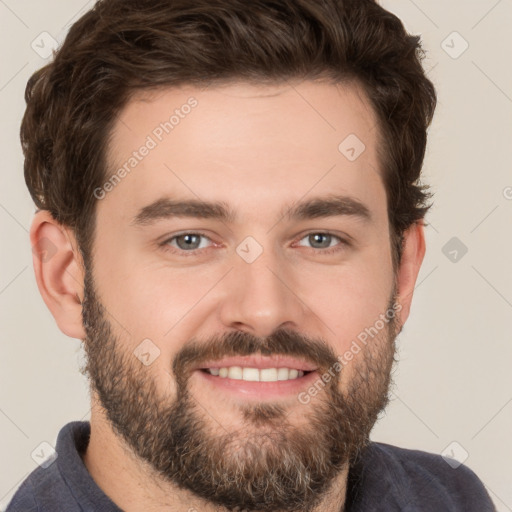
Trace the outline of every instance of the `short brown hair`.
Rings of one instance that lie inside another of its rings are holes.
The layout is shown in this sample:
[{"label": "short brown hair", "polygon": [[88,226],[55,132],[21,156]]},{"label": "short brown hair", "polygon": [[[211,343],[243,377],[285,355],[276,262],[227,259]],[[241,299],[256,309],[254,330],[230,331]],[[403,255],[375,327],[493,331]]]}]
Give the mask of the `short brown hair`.
[{"label": "short brown hair", "polygon": [[101,0],[73,25],[53,61],[33,74],[27,85],[25,95],[27,106],[21,128],[21,138],[25,159],[25,181],[38,208],[48,210],[57,221],[74,229],[84,259],[91,253],[95,222],[95,197],[92,191],[104,182],[107,172],[107,144],[117,115],[136,91],[185,84],[200,85],[227,81],[270,82],[328,77],[338,82],[355,81],[362,85],[378,118],[380,139],[379,156],[386,188],[395,270],[400,260],[403,232],[415,222],[424,218],[430,196],[427,187],[419,182],[426,147],[427,133],[436,105],[436,91],[421,65],[424,54],[419,37],[408,34],[399,19],[372,0]]}]

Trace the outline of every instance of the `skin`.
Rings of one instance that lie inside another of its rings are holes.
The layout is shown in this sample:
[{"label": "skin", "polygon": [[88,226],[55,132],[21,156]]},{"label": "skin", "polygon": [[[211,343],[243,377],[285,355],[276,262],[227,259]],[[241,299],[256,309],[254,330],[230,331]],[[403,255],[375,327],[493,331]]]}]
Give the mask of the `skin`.
[{"label": "skin", "polygon": [[[160,356],[147,368],[160,394],[174,396],[177,387],[170,368],[173,357],[191,338],[206,339],[217,333],[241,330],[263,338],[282,326],[325,340],[337,355],[345,354],[353,340],[385,312],[396,277],[401,326],[408,319],[415,282],[426,250],[422,223],[414,224],[407,232],[400,267],[393,273],[386,195],[376,150],[378,131],[375,115],[359,87],[308,81],[274,86],[239,83],[201,89],[189,86],[162,90],[133,98],[118,116],[109,148],[110,169],[114,172],[141,146],[156,127],[192,96],[199,104],[112,190],[97,203],[97,223],[93,254],[95,287],[126,353],[131,352],[147,337],[160,349]],[[131,511],[146,510],[189,511],[194,505],[200,511],[220,510],[197,500],[191,494],[156,478],[129,450],[112,429],[94,392],[91,397],[91,440],[83,461],[96,482],[121,508]],[[48,238],[58,250],[47,262],[34,257],[35,275],[42,296],[64,334],[84,340],[81,310],[84,276],[83,265],[73,232],[43,211],[36,213],[30,232],[32,246]],[[202,405],[213,429],[217,421],[233,433],[244,424],[240,406],[249,402],[277,400],[287,408],[288,418],[295,426],[307,420],[307,410],[319,402],[299,403],[296,395],[250,397],[224,391],[193,374],[189,382],[192,394]],[[162,197],[222,201],[237,214],[233,222],[182,217],[162,219],[150,225],[136,226],[131,223],[141,208]],[[279,213],[296,202],[331,194],[347,195],[365,204],[371,215],[370,222],[348,215],[291,221]],[[156,243],[177,234],[197,230],[207,237],[193,256],[173,244],[167,252]],[[340,472],[332,491],[317,510],[339,511],[344,501],[347,470]],[[330,246],[340,248],[329,255],[312,246],[307,234],[325,232],[352,240],[349,246],[334,238]],[[353,163],[338,151],[338,146],[349,134],[356,134],[367,148]],[[234,250],[249,235],[263,247],[263,253],[249,265]],[[355,364],[347,364],[339,382],[341,391],[354,379]]]}]

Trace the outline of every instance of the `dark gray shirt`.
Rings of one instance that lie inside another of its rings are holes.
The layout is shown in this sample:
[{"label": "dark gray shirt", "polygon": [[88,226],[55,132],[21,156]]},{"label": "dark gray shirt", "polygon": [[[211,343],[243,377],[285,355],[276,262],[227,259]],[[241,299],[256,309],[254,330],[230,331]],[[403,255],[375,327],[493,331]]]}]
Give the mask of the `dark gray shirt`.
[{"label": "dark gray shirt", "polygon": [[[470,469],[463,465],[453,469],[441,456],[420,451],[404,449],[381,443],[372,442],[364,451],[349,473],[345,512],[445,512],[491,512],[496,511],[482,483]],[[121,511],[97,485],[88,472],[81,458],[89,442],[90,423],[77,421],[66,424],[59,433],[56,447],[57,459],[45,469],[41,466],[35,469],[20,486],[7,508],[7,512],[117,512]]]}]

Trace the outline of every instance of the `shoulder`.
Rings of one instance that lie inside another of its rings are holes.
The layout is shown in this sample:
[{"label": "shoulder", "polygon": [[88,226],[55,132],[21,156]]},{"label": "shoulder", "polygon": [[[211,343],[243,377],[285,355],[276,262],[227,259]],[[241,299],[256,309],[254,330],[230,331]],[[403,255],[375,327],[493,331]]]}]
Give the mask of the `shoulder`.
[{"label": "shoulder", "polygon": [[56,464],[54,462],[47,468],[38,467],[31,472],[18,489],[7,507],[6,512],[50,512],[55,505],[69,502],[72,498],[60,475]]},{"label": "shoulder", "polygon": [[392,488],[397,495],[396,499],[413,510],[432,510],[490,512],[496,510],[483,484],[473,471],[463,464],[453,467],[440,455],[423,451],[402,448],[383,443],[374,442],[369,445],[365,458],[372,463],[370,467],[379,468],[381,472],[386,472]]},{"label": "shoulder", "polygon": [[60,430],[57,442],[56,457],[37,467],[29,474],[19,487],[8,505],[6,512],[53,512],[57,510],[64,510],[71,512],[82,509],[77,508],[77,503],[69,486],[63,477],[62,472],[74,471],[72,457],[79,457],[76,451],[76,439],[87,434],[89,426],[86,422],[70,422]]},{"label": "shoulder", "polygon": [[35,500],[35,494],[29,477],[23,482],[16,492],[14,496],[11,500],[6,509],[6,512],[19,512],[23,511],[30,512],[35,512],[40,510]]}]

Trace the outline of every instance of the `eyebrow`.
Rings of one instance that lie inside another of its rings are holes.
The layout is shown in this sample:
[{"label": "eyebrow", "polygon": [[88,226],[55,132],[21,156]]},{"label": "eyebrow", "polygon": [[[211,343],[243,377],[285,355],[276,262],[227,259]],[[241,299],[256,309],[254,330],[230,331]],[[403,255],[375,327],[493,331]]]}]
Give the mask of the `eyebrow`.
[{"label": "eyebrow", "polygon": [[[176,217],[187,217],[218,220],[228,223],[235,223],[236,215],[234,211],[230,209],[226,203],[192,199],[188,200],[174,200],[165,196],[141,208],[130,224],[137,226],[146,226],[155,223],[160,220]],[[330,195],[325,197],[318,197],[295,203],[290,206],[285,206],[280,213],[281,218],[285,217],[289,220],[302,220],[324,218],[335,216],[349,216],[358,218],[368,223],[373,219],[369,208],[357,199],[348,196]]]}]

